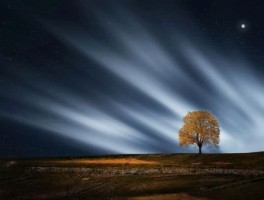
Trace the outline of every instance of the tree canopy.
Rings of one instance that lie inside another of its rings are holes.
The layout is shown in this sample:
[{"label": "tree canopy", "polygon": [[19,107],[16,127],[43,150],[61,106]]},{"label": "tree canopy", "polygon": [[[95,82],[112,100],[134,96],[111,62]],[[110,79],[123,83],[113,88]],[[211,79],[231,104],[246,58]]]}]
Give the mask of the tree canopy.
[{"label": "tree canopy", "polygon": [[219,143],[219,139],[220,131],[219,127],[218,122],[216,119],[210,112],[206,111],[195,111],[191,112],[187,112],[189,113],[183,118],[184,124],[182,127],[179,131],[179,142],[181,146],[197,145],[199,149],[199,153],[202,153],[202,149],[203,145],[217,146]]}]

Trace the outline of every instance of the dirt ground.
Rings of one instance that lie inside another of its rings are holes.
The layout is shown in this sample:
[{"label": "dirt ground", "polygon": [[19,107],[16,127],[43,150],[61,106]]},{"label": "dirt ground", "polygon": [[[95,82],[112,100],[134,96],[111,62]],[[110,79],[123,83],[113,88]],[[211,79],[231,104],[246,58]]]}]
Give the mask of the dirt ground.
[{"label": "dirt ground", "polygon": [[206,198],[194,197],[191,196],[187,194],[165,194],[163,195],[154,195],[146,196],[142,196],[131,198],[131,200],[206,200]]},{"label": "dirt ground", "polygon": [[253,154],[209,154],[205,155],[189,154],[165,154],[143,155],[122,155],[76,158],[54,158],[32,159],[0,159],[0,199],[7,200],[51,200],[58,200],[62,199],[67,200],[130,200],[163,200],[170,199],[175,200],[179,199],[184,200],[206,200],[263,199],[264,193],[264,153],[255,153]]},{"label": "dirt ground", "polygon": [[76,164],[132,164],[136,165],[145,164],[158,164],[158,162],[152,161],[141,160],[134,158],[123,158],[109,159],[102,158],[98,159],[93,159],[95,160],[89,159],[80,159],[72,160],[56,161],[57,163],[66,164],[71,164],[69,163]]}]

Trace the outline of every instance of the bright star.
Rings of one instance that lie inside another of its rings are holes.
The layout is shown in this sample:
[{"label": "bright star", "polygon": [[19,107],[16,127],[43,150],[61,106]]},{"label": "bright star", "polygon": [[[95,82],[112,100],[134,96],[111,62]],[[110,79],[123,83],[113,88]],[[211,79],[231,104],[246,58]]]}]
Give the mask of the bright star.
[{"label": "bright star", "polygon": [[244,29],[246,28],[246,25],[245,24],[241,24],[241,28]]}]

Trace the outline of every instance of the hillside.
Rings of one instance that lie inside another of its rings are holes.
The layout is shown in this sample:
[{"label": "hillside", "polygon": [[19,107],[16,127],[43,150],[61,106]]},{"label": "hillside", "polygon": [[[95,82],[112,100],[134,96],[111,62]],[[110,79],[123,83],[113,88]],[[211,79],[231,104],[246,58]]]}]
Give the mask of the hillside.
[{"label": "hillside", "polygon": [[253,194],[255,199],[262,199],[264,192],[262,189],[264,186],[264,152],[257,153],[235,154],[163,154],[141,155],[121,155],[71,158],[52,158],[30,159],[1,159],[0,164],[0,199],[108,199],[250,199]]}]

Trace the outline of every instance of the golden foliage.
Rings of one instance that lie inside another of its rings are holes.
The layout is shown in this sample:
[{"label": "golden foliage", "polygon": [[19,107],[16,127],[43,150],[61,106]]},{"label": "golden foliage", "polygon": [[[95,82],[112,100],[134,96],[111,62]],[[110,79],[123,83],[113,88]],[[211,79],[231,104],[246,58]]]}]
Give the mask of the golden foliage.
[{"label": "golden foliage", "polygon": [[185,146],[197,144],[198,147],[202,147],[203,144],[213,145],[215,146],[219,144],[219,139],[220,131],[219,127],[218,122],[215,118],[210,112],[206,111],[195,111],[191,112],[187,112],[189,113],[183,118],[184,123],[183,127],[179,130],[179,142],[181,146]]}]

